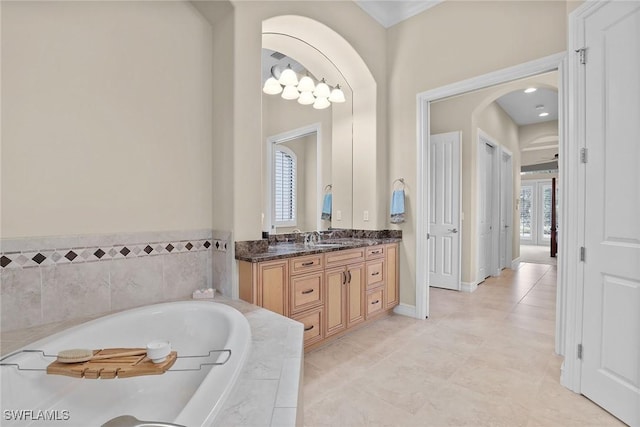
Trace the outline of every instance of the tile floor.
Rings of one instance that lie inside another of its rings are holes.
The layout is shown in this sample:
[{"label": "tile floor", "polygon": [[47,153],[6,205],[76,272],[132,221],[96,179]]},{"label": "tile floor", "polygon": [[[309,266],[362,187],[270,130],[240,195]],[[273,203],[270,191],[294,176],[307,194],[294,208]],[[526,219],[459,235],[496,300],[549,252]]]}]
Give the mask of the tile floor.
[{"label": "tile floor", "polygon": [[425,321],[394,315],[347,335],[326,346],[305,355],[304,390],[305,426],[531,426],[620,426],[624,425],[589,400],[562,387],[559,383],[561,358],[554,354],[554,332],[556,281],[556,266],[523,263],[518,270],[505,270],[500,277],[489,278],[472,294],[431,288],[431,317]]}]

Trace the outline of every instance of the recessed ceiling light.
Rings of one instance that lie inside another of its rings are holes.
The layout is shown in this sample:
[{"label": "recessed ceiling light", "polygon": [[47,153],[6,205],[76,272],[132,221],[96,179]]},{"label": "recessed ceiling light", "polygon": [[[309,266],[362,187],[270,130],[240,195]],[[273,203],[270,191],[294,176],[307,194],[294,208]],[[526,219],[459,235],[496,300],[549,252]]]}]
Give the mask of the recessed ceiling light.
[{"label": "recessed ceiling light", "polygon": [[536,110],[540,110],[544,109],[544,105],[536,105]]},{"label": "recessed ceiling light", "polygon": [[530,87],[523,91],[526,93],[532,93],[536,91],[537,89],[538,88]]},{"label": "recessed ceiling light", "polygon": [[547,112],[543,112],[539,114],[539,117],[545,117],[549,115],[549,113]]}]

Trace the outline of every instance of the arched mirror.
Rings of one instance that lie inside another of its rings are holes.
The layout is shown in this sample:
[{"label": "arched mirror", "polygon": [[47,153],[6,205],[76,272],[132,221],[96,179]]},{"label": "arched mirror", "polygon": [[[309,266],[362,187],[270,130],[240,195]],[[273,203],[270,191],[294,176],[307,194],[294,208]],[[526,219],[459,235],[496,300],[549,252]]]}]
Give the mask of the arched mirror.
[{"label": "arched mirror", "polygon": [[[289,233],[295,231],[305,232],[333,228],[352,228],[352,185],[353,180],[352,155],[352,92],[334,65],[316,49],[300,41],[283,35],[263,34],[262,65],[262,134],[265,145],[263,152],[263,210],[264,217],[263,230],[273,234]],[[291,89],[281,77],[284,71],[295,73],[296,89]],[[321,83],[326,83],[327,97],[319,92]],[[310,90],[303,86],[303,77],[311,86]],[[341,93],[334,96],[337,88]]]}]

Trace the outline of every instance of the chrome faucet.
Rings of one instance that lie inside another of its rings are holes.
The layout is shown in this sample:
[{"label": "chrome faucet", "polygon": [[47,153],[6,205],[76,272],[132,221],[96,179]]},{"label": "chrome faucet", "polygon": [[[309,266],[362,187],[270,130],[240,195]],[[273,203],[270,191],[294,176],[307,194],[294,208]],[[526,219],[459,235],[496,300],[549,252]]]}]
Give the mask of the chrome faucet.
[{"label": "chrome faucet", "polygon": [[320,236],[319,232],[315,231],[305,234],[305,238],[304,243],[305,245],[310,246],[316,245],[319,241]]}]

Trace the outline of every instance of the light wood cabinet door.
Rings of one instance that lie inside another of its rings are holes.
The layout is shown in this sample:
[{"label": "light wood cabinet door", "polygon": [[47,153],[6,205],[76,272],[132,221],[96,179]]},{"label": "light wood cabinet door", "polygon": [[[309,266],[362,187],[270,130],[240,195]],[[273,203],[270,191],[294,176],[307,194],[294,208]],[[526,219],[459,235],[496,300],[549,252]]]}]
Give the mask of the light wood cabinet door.
[{"label": "light wood cabinet door", "polygon": [[399,247],[397,243],[386,245],[386,255],[385,288],[385,305],[387,309],[392,308],[399,304],[399,278],[398,255]]},{"label": "light wood cabinet door", "polygon": [[264,308],[288,317],[289,316],[288,303],[288,285],[289,279],[288,264],[288,260],[280,261],[276,261],[259,263],[258,270],[258,305]]},{"label": "light wood cabinet door", "polygon": [[326,321],[325,336],[330,336],[347,328],[346,313],[346,287],[347,275],[345,266],[325,271],[325,280],[326,294],[325,303]]},{"label": "light wood cabinet door", "polygon": [[352,265],[347,268],[347,283],[346,287],[347,301],[347,328],[348,328],[364,321],[365,319],[365,285],[364,264],[359,264],[357,265]]}]

